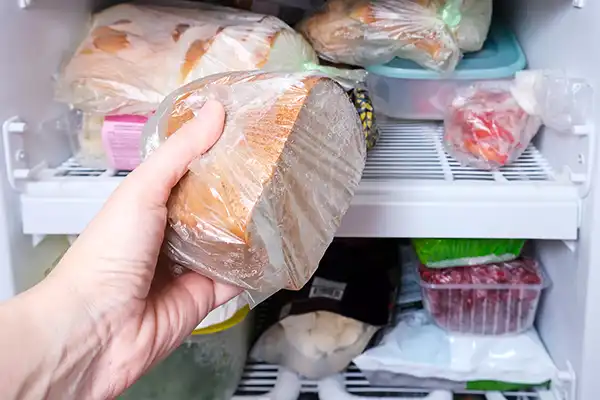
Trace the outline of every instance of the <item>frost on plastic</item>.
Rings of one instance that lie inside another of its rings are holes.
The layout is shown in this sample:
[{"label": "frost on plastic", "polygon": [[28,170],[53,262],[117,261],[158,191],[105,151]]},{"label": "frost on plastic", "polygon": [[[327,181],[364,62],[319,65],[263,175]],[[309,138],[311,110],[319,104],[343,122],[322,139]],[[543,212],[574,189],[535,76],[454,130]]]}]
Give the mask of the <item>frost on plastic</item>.
[{"label": "frost on plastic", "polygon": [[575,126],[585,124],[590,114],[592,101],[592,91],[590,86],[581,80],[566,77],[560,73],[540,71],[523,71],[518,73],[512,82],[482,82],[459,91],[446,112],[444,141],[447,151],[465,165],[487,170],[495,170],[516,160],[525,150],[542,124],[558,131],[571,131]]},{"label": "frost on plastic", "polygon": [[389,62],[395,57],[410,59],[427,68],[438,71],[453,71],[461,57],[461,47],[466,51],[480,50],[488,34],[491,17],[491,0],[330,0],[324,9],[300,23],[299,29],[307,38],[321,57],[331,61],[363,66]]},{"label": "frost on plastic", "polygon": [[170,95],[147,124],[144,136],[143,150],[146,156],[197,113],[207,99],[216,99],[226,107],[225,132],[211,150],[192,164],[188,173],[173,190],[168,205],[168,228],[165,251],[176,263],[220,281],[230,283],[246,289],[254,303],[282,288],[299,289],[309,280],[333,237],[359,183],[366,159],[366,145],[358,114],[342,88],[330,79],[311,73],[294,73],[239,72],[212,76],[189,84]]},{"label": "frost on plastic", "polygon": [[[100,114],[147,114],[154,111],[158,105],[168,94],[187,83],[217,73],[252,70],[305,71],[320,68],[316,53],[303,37],[278,18],[244,11],[196,3],[192,5],[183,3],[179,8],[122,4],[107,9],[95,15],[89,32],[61,73],[57,87],[57,98],[85,111]],[[326,72],[353,82],[364,79],[364,71],[346,71],[331,69]]]}]

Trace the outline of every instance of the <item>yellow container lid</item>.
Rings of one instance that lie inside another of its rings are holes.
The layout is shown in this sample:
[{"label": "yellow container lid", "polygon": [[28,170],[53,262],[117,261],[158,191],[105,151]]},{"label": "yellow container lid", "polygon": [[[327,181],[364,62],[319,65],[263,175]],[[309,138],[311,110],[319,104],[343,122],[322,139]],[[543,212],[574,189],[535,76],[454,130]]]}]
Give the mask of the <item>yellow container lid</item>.
[{"label": "yellow container lid", "polygon": [[193,335],[209,334],[223,331],[230,328],[243,321],[249,312],[250,310],[248,303],[243,295],[239,295],[209,313],[194,330]]}]

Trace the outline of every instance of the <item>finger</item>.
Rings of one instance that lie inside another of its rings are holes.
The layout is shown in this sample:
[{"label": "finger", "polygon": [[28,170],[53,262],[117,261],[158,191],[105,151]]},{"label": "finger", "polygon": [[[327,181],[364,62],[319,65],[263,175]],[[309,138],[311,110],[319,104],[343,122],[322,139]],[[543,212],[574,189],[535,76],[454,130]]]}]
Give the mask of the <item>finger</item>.
[{"label": "finger", "polygon": [[215,101],[208,101],[197,114],[195,118],[189,121],[163,144],[126,179],[122,186],[126,186],[121,190],[131,190],[161,204],[166,202],[171,190],[187,171],[190,163],[210,149],[220,137],[224,128],[225,112],[223,106]]}]

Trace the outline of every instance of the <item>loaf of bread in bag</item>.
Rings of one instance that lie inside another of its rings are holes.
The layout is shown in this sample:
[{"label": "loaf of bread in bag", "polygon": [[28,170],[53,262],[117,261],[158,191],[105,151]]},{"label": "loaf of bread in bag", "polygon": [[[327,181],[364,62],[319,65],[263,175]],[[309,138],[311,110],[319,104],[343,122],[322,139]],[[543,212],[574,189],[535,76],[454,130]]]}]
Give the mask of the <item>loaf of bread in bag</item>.
[{"label": "loaf of bread in bag", "polygon": [[208,97],[221,101],[227,110],[224,134],[210,151],[191,165],[190,170],[174,189],[168,203],[168,226],[166,248],[168,255],[179,264],[218,280],[231,283],[249,290],[272,293],[280,288],[299,289],[309,280],[335,233],[360,181],[366,157],[365,140],[357,112],[343,89],[330,79],[308,73],[237,72],[212,76],[186,86],[165,101],[172,104],[161,121],[167,137],[195,115]]}]

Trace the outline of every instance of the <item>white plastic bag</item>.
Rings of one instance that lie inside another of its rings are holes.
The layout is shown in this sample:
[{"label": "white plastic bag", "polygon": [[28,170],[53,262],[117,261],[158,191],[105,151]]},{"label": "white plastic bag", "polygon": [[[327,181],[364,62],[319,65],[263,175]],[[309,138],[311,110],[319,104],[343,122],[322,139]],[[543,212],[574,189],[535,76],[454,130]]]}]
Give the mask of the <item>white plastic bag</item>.
[{"label": "white plastic bag", "polygon": [[319,379],[339,372],[345,369],[356,355],[360,354],[366,347],[378,328],[356,320],[325,311],[318,311],[301,315],[295,315],[289,316],[274,325],[262,335],[253,348],[251,355],[252,358],[284,366],[308,378]]},{"label": "white plastic bag", "polygon": [[487,380],[527,384],[540,384],[551,380],[556,376],[557,370],[535,331],[531,330],[519,335],[497,337],[465,335],[461,334],[455,335],[446,332],[435,325],[423,310],[402,315],[397,326],[385,336],[381,344],[371,349],[354,359],[354,363],[372,380],[377,380],[377,373],[385,374],[388,383],[393,383],[393,374],[414,376],[420,378],[445,379],[460,382]]}]

